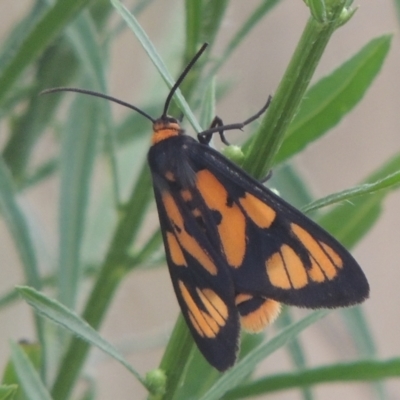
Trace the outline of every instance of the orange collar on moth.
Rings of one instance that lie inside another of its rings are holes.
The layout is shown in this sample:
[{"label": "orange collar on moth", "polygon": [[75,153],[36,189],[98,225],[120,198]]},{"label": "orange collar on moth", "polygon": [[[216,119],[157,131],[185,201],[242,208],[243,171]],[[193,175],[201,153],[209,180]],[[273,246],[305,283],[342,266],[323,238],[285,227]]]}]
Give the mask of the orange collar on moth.
[{"label": "orange collar on moth", "polygon": [[161,141],[180,134],[182,130],[178,122],[172,122],[160,120],[157,120],[153,125],[153,129],[152,144],[155,144],[161,142]]}]

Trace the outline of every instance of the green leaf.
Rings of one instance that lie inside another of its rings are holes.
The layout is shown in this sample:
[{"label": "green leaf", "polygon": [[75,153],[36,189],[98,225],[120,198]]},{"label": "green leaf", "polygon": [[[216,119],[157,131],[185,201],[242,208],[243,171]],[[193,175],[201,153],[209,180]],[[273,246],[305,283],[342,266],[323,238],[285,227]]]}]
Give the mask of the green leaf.
[{"label": "green leaf", "polygon": [[[89,87],[98,90],[105,92],[106,88],[104,73],[103,53],[97,43],[97,37],[90,19],[86,14],[82,14],[67,29],[65,35],[55,42],[55,46],[48,47],[37,63],[37,71],[34,78],[35,86],[35,93],[31,96],[26,110],[13,125],[12,134],[3,152],[4,157],[19,185],[25,185],[26,175],[34,146],[45,131],[59,106],[62,95],[58,93],[51,96],[51,101],[43,98],[37,98],[36,91],[54,87],[68,86],[72,78],[80,71],[84,71],[89,78]],[[103,118],[108,114],[104,112],[100,114]],[[64,68],[67,63],[68,68]]]},{"label": "green leaf", "polygon": [[99,125],[102,106],[97,99],[80,96],[76,96],[70,110],[63,136],[60,164],[61,176],[60,207],[59,220],[60,243],[59,266],[59,300],[72,310],[75,306],[81,272],[81,252],[87,215],[87,210],[90,184],[97,147],[96,144],[100,129]]},{"label": "green leaf", "polygon": [[355,187],[350,189],[347,189],[341,192],[335,193],[315,201],[302,208],[302,212],[307,213],[314,210],[330,205],[340,202],[352,200],[360,196],[367,194],[373,194],[374,192],[392,187],[398,187],[400,184],[400,170],[390,175],[373,183],[366,183]]},{"label": "green leaf", "polygon": [[18,377],[19,382],[25,394],[27,400],[51,400],[51,397],[49,393],[40,378],[38,373],[35,369],[29,358],[22,349],[21,346],[11,341],[12,361],[16,372]]},{"label": "green leaf", "polygon": [[46,5],[42,2],[36,2],[23,18],[18,22],[15,25],[9,33],[7,37],[2,39],[0,58],[0,71],[2,72],[7,65],[13,57],[15,53],[15,49],[19,47],[23,42],[26,36],[27,32],[30,32],[42,17],[46,9]]},{"label": "green leaf", "polygon": [[0,296],[0,308],[2,308],[8,306],[8,305],[13,303],[18,300],[19,300],[19,295],[15,290],[14,288],[10,290],[9,290],[4,293],[3,292]]},{"label": "green leaf", "polygon": [[24,212],[18,203],[13,186],[12,180],[6,165],[4,163],[2,158],[0,158],[0,207],[1,213],[13,238],[16,247],[24,269],[25,278],[28,284],[39,289],[41,285],[35,250],[29,227],[29,224]]},{"label": "green leaf", "polygon": [[240,399],[251,396],[255,396],[278,391],[331,382],[348,382],[371,381],[400,376],[400,358],[397,358],[383,361],[373,360],[358,361],[350,363],[344,363],[314,368],[296,372],[272,375],[241,386],[233,390],[222,398],[228,400]]},{"label": "green leaf", "polygon": [[[212,46],[216,38],[216,36],[221,25],[223,23],[226,10],[229,4],[229,0],[221,0],[217,1],[213,0],[202,0],[202,5],[201,22],[200,42],[196,43],[199,45],[205,42],[209,43]],[[190,2],[190,0],[185,2],[186,4]],[[192,56],[194,53],[192,51]]]},{"label": "green leaf", "polygon": [[47,318],[66,329],[78,337],[97,347],[113,358],[120,362],[124,366],[146,387],[145,381],[140,375],[124,358],[114,347],[100,336],[99,333],[77,315],[58,302],[29,287],[19,286],[17,290],[27,303],[31,305],[39,314]]},{"label": "green leaf", "polygon": [[397,13],[397,18],[400,25],[400,0],[394,0],[395,5]]},{"label": "green leaf", "polygon": [[310,143],[318,138],[335,125],[349,112],[354,108],[357,103],[361,100],[380,70],[389,50],[392,37],[391,35],[384,35],[372,40],[357,53],[328,76],[322,79],[310,88],[305,95],[298,112],[289,126],[285,135],[285,139],[274,159],[274,163],[279,163],[287,159],[303,149]]},{"label": "green leaf", "polygon": [[[171,75],[168,71],[165,65],[154,46],[145,32],[136,19],[122,3],[118,0],[111,0],[113,5],[124,19],[128,25],[132,30],[155,66],[163,79],[169,88],[172,88],[174,81]],[[189,106],[178,89],[175,94],[174,98],[196,132],[201,132],[202,130]]]},{"label": "green leaf", "polygon": [[[374,224],[381,213],[382,208],[382,204],[386,197],[392,190],[398,187],[394,185],[387,189],[376,192],[372,195],[369,194],[353,199],[351,204],[345,203],[338,205],[318,219],[317,222],[338,239],[342,244],[348,248],[353,247],[369,230]],[[383,165],[368,177],[364,183],[378,182],[380,180],[384,180],[388,177],[392,179],[391,175],[396,174],[400,169],[400,154],[398,154]],[[345,225],[342,221],[346,221]]]},{"label": "green leaf", "polygon": [[300,334],[303,330],[328,314],[329,310],[322,310],[313,312],[301,320],[289,326],[266,343],[256,348],[252,351],[221,377],[205,395],[201,397],[201,400],[218,400],[226,393],[230,390],[239,385],[248,374],[253,371],[256,365],[268,356],[286,344],[290,340]]},{"label": "green leaf", "polygon": [[201,40],[201,32],[202,6],[203,0],[185,0],[185,10],[186,32],[185,37],[186,41],[185,46],[185,57],[184,62],[186,64],[197,50],[197,47]]},{"label": "green leaf", "polygon": [[31,31],[26,31],[26,35],[20,46],[14,48],[13,56],[9,61],[0,76],[0,104],[2,104],[6,96],[21,74],[33,61],[37,59],[46,47],[61,31],[65,26],[74,17],[88,4],[90,0],[78,0],[74,1],[57,1],[48,10],[34,27]]},{"label": "green leaf", "polygon": [[[296,367],[297,370],[304,370],[307,365],[306,360],[306,356],[303,347],[299,338],[295,336],[287,345],[287,351],[290,356],[292,364]],[[289,307],[285,307],[279,318],[277,319],[276,323],[281,329],[291,325],[293,323],[293,319]],[[304,400],[312,400],[313,397],[312,392],[310,387],[304,385],[302,388],[302,395]]]},{"label": "green leaf", "polygon": [[0,385],[0,400],[14,400],[15,398],[16,393],[18,389],[18,386],[16,385]]},{"label": "green leaf", "polygon": [[[353,346],[356,348],[359,358],[368,359],[375,359],[378,352],[373,333],[369,325],[362,306],[355,307],[345,308],[339,311],[344,321],[350,337],[353,342]],[[382,381],[373,381],[371,385],[376,394],[378,399],[385,400],[387,396],[385,395],[386,389]]]}]

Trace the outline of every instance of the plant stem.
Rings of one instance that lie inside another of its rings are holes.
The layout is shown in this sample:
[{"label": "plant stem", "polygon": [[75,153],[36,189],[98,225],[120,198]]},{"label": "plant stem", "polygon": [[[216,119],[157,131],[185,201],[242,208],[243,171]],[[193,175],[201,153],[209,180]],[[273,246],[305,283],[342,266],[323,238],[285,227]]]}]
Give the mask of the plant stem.
[{"label": "plant stem", "polygon": [[159,368],[166,372],[167,382],[166,391],[163,397],[163,400],[168,400],[172,398],[176,391],[183,376],[183,371],[188,362],[188,358],[191,353],[193,346],[195,346],[193,339],[184,319],[182,313],[180,313],[165,351]]},{"label": "plant stem", "polygon": [[257,133],[248,148],[242,167],[253,176],[257,178],[264,177],[272,164],[272,160],[283,140],[287,128],[295,114],[321,57],[332,34],[339,25],[340,18],[346,1],[342,0],[332,5],[329,20],[323,23],[317,21],[311,16],[306,26],[293,56],[274,96],[268,111],[261,123]]}]

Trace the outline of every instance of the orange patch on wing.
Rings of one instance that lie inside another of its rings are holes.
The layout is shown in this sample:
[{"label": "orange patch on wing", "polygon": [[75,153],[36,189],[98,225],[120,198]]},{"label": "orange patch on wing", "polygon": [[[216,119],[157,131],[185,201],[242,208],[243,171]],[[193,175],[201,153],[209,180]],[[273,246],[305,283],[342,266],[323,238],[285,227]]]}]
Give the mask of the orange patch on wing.
[{"label": "orange patch on wing", "polygon": [[328,255],[331,259],[335,265],[336,267],[341,268],[343,267],[343,261],[341,257],[329,246],[326,244],[322,242],[319,242]]},{"label": "orange patch on wing", "polygon": [[195,238],[188,234],[185,229],[183,218],[174,200],[170,194],[165,192],[162,196],[162,200],[168,216],[172,223],[180,246],[186,250],[190,254],[212,275],[217,275],[217,269],[214,263],[206,252],[201,247],[198,243]]},{"label": "orange patch on wing", "polygon": [[175,177],[173,173],[171,171],[168,171],[165,173],[165,177],[168,181],[173,182],[175,181]]},{"label": "orange patch on wing", "polygon": [[315,282],[321,282],[325,281],[326,278],[324,274],[319,266],[315,261],[314,259],[311,259],[311,267],[307,272],[310,278]]},{"label": "orange patch on wing", "polygon": [[192,194],[189,190],[185,189],[183,190],[181,190],[181,195],[184,201],[187,202],[191,200],[192,200]]},{"label": "orange patch on wing", "polygon": [[332,279],[336,277],[337,273],[337,269],[331,259],[328,255],[327,250],[325,250],[321,243],[315,239],[303,228],[296,224],[292,223],[291,226],[292,230],[297,237],[308,251],[310,255],[310,258],[315,260],[315,261],[322,270],[328,279]]},{"label": "orange patch on wing", "polygon": [[217,323],[221,326],[225,325],[226,321],[228,318],[228,309],[226,305],[222,299],[212,290],[207,288],[201,290],[197,288],[197,292],[199,296],[210,315],[214,318]]},{"label": "orange patch on wing", "polygon": [[201,217],[202,214],[201,213],[199,209],[197,208],[196,208],[192,210],[192,214],[196,217]]},{"label": "orange patch on wing", "polygon": [[244,302],[253,298],[253,296],[249,294],[243,293],[239,293],[235,298],[235,304],[238,305]]},{"label": "orange patch on wing", "polygon": [[243,214],[237,204],[227,205],[229,195],[224,187],[209,170],[202,170],[197,173],[197,178],[196,185],[206,204],[210,209],[217,210],[221,215],[221,221],[218,226],[218,230],[226,258],[229,265],[236,268],[241,266],[245,255],[246,247],[246,222]]},{"label": "orange patch on wing", "polygon": [[271,284],[277,287],[284,289],[290,289],[291,285],[288,274],[285,267],[284,261],[280,252],[275,252],[266,262],[266,271]]},{"label": "orange patch on wing", "polygon": [[303,263],[299,257],[291,247],[286,244],[282,245],[280,250],[283,258],[284,264],[288,273],[292,286],[296,289],[302,288],[307,285],[308,281],[307,273]]},{"label": "orange patch on wing", "polygon": [[280,303],[270,299],[265,299],[264,303],[256,310],[240,318],[242,328],[251,333],[257,333],[263,330],[266,326],[270,324],[276,319],[280,312],[281,308]]},{"label": "orange patch on wing", "polygon": [[[200,310],[183,281],[179,281],[178,285],[184,301],[188,308],[189,313],[189,317],[194,328],[200,336],[210,338],[215,338],[220,330],[221,327],[225,325],[228,314],[226,306],[220,298],[210,289],[196,290],[199,295],[199,297],[207,311]],[[226,314],[226,318],[222,317]],[[225,306],[225,311],[223,306]]]},{"label": "orange patch on wing", "polygon": [[307,273],[300,258],[290,246],[285,244],[281,246],[280,251],[273,254],[266,262],[266,270],[271,283],[275,286],[284,289],[288,289],[293,288],[298,289],[307,285],[308,281]]},{"label": "orange patch on wing", "polygon": [[240,203],[249,217],[255,224],[261,228],[269,228],[275,219],[277,213],[273,209],[253,195],[248,193],[246,193],[244,197],[240,198]]},{"label": "orange patch on wing", "polygon": [[167,239],[168,247],[171,258],[174,264],[178,266],[187,266],[187,264],[185,259],[181,248],[174,234],[168,231],[166,235]]}]

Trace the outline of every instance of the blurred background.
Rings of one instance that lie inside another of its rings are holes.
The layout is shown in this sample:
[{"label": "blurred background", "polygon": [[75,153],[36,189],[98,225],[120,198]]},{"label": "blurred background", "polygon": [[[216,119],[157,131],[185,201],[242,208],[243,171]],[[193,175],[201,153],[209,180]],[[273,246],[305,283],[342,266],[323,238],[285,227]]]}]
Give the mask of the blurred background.
[{"label": "blurred background", "polygon": [[[391,50],[379,75],[359,105],[329,134],[294,159],[316,198],[355,186],[400,149],[400,55],[399,26],[394,1],[362,1],[353,19],[334,34],[313,79],[315,81],[332,71],[373,38],[388,33],[394,34]],[[283,0],[248,36],[218,73],[218,82],[229,85],[229,91],[217,105],[218,115],[226,122],[242,121],[261,107],[269,94],[273,95],[291,56],[310,13],[302,0]],[[166,267],[149,270],[138,270],[130,274],[119,289],[101,329],[102,335],[114,344],[129,352],[127,358],[142,373],[157,366],[178,313],[178,307]],[[363,307],[375,339],[379,357],[383,359],[400,355],[400,270],[399,266],[400,196],[398,192],[387,197],[381,219],[353,252],[368,277],[371,287],[371,296]],[[126,29],[114,42],[108,76],[109,93],[143,109],[151,95],[145,92],[151,86],[163,99],[167,90],[132,32]],[[182,51],[184,30],[182,14],[182,2],[173,0],[154,0],[138,18],[175,77],[180,66],[174,60],[174,56]],[[41,233],[41,245],[44,249],[43,268],[49,270],[56,261],[58,244],[57,231],[59,191],[59,179],[55,176],[21,195],[21,205],[33,215],[32,222]],[[337,361],[349,361],[355,355],[335,312],[300,336],[307,351],[308,364],[312,366]],[[99,399],[139,399],[145,397],[145,391],[122,366],[97,351],[92,351],[87,370],[98,380]],[[0,312],[0,371],[9,358],[8,340],[31,339],[34,331],[31,311],[26,304],[19,302]],[[4,222],[0,221],[0,293],[4,293],[23,280],[19,258]],[[260,2],[252,0],[231,2],[213,52],[216,57],[241,23]],[[333,384],[316,387],[317,399],[374,399],[366,384]],[[0,41],[31,6],[31,1],[0,2]],[[280,350],[262,364],[263,372],[275,373],[289,369],[291,364],[284,350]],[[54,140],[43,138],[34,154],[38,159],[56,151]],[[388,379],[385,384],[390,399],[400,399],[400,382]],[[291,391],[269,395],[268,399],[298,399],[298,392]],[[8,127],[4,122],[1,126],[1,144],[7,139]],[[113,106],[115,120],[129,111]],[[96,171],[96,180],[101,181],[106,173],[101,165]],[[239,143],[244,132],[232,137],[231,141]],[[130,154],[124,154],[122,163],[129,163]],[[114,22],[120,22],[120,16],[115,12]],[[154,206],[152,214],[156,222]],[[95,244],[91,251],[96,252]]]}]

